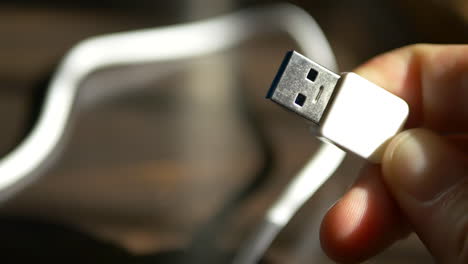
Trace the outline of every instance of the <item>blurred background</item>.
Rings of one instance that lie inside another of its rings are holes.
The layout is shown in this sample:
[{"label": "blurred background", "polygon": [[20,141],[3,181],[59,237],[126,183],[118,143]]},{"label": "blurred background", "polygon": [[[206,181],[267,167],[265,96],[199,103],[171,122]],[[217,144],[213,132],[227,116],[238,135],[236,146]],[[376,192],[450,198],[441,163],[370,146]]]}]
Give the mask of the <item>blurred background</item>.
[{"label": "blurred background", "polygon": [[[288,181],[306,162],[318,145],[303,121],[263,99],[285,52],[296,47],[289,37],[281,34],[270,34],[254,38],[223,53],[179,63],[158,63],[128,67],[115,67],[91,74],[82,86],[86,107],[78,114],[65,149],[53,167],[38,180],[0,206],[0,258],[18,263],[38,261],[77,263],[111,261],[115,263],[225,263],[249,234]],[[2,0],[0,4],[0,117],[1,124],[0,154],[4,155],[13,149],[26,135],[40,103],[40,97],[61,58],[80,40],[102,34],[191,22],[233,12],[248,7],[265,5],[280,2],[265,0],[192,0],[156,1],[145,0],[59,1]],[[468,2],[464,0],[426,1],[408,0],[297,0],[290,2],[308,11],[319,23],[333,48],[341,71],[348,71],[377,54],[412,43],[468,43]],[[362,163],[357,157],[349,156],[336,174],[294,218],[268,251],[262,263],[332,263],[319,248],[317,229],[325,210],[349,187]],[[412,236],[373,259],[368,263],[430,263],[431,259],[416,238]],[[95,94],[111,89],[124,91],[97,101],[93,99]]]}]

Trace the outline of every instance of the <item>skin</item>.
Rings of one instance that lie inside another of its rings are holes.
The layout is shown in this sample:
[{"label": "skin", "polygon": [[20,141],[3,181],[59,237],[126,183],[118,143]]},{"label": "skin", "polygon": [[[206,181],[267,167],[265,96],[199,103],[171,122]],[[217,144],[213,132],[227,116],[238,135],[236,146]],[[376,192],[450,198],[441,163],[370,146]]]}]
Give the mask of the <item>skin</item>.
[{"label": "skin", "polygon": [[468,45],[413,45],[389,52],[373,59],[358,68],[355,72],[404,99],[410,105],[410,114],[405,130],[393,138],[387,147],[381,165],[369,165],[363,168],[357,181],[347,193],[332,207],[323,219],[320,236],[323,249],[333,259],[341,263],[359,263],[374,256],[411,232],[415,232],[433,256],[437,263],[468,263]]}]

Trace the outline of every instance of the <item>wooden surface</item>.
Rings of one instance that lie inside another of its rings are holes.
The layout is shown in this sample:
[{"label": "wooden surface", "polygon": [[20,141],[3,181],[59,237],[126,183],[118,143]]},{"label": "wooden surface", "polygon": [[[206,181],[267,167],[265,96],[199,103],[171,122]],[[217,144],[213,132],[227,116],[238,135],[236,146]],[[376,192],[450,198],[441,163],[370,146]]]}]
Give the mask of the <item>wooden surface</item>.
[{"label": "wooden surface", "polygon": [[[310,136],[305,122],[262,99],[285,50],[295,47],[284,36],[276,35],[252,40],[228,53],[177,65],[148,65],[140,67],[122,67],[93,74],[83,85],[83,97],[88,100],[78,116],[62,156],[50,171],[3,206],[1,214],[63,224],[139,255],[183,248],[189,244],[193,236],[257,171],[263,159],[259,144],[239,106],[239,100],[253,108],[256,117],[267,132],[266,136],[272,146],[275,162],[267,183],[234,211],[220,234],[221,246],[229,250],[235,249],[261,218],[265,210],[289,179],[306,161],[319,143]],[[112,10],[17,6],[0,5],[0,112],[0,120],[3,124],[0,142],[0,153],[8,153],[21,138],[31,106],[32,87],[56,65],[62,55],[77,41],[92,35],[167,24],[176,19],[158,9],[160,16],[141,15]],[[325,0],[319,8],[302,2],[315,15],[329,37],[343,70],[348,70],[376,53],[424,38],[416,34],[417,29],[392,24],[398,11],[391,9],[380,18],[390,32],[401,32],[389,42],[369,24],[376,7],[371,1],[360,1],[361,7],[342,0],[342,8],[332,9]],[[361,164],[357,157],[349,157],[339,171],[300,212],[277,240],[267,255],[271,263],[331,263],[320,250],[317,231],[320,219],[327,209],[351,183]],[[417,239],[413,237],[371,261],[371,263],[428,263],[428,257]],[[114,89],[120,91],[108,98],[93,100],[95,94],[106,93]],[[382,1],[382,7],[389,5],[387,1]],[[239,98],[239,90],[245,93]]]}]

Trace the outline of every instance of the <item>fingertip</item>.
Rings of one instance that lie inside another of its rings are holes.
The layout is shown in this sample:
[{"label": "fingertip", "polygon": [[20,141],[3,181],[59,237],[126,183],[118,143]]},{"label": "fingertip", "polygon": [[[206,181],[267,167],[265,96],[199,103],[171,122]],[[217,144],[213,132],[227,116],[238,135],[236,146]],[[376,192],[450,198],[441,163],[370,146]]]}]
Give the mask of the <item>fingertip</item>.
[{"label": "fingertip", "polygon": [[383,168],[383,178],[395,197],[396,197],[403,206],[409,197],[422,201],[427,201],[432,199],[459,180],[459,171],[464,171],[466,166],[464,166],[465,160],[461,158],[463,154],[453,147],[442,137],[426,129],[418,128],[404,131],[399,134],[390,142],[385,151],[382,164]]},{"label": "fingertip", "polygon": [[329,257],[341,263],[355,263],[365,259],[365,256],[362,256],[363,248],[361,247],[363,234],[355,234],[361,224],[366,208],[363,204],[365,199],[366,199],[365,194],[362,190],[352,190],[327,213],[322,223],[320,234],[322,247]]},{"label": "fingertip", "polygon": [[404,224],[398,210],[393,201],[388,195],[380,179],[380,168],[377,166],[370,166],[364,170],[359,180],[344,197],[331,208],[324,218],[321,228],[320,233],[321,244],[323,249],[329,257],[341,263],[354,263],[361,262],[375,255],[394,242],[409,233],[407,226]]},{"label": "fingertip", "polygon": [[382,167],[383,177],[390,177],[387,175],[393,175],[396,168],[397,170],[399,165],[398,163],[396,158],[395,158],[398,148],[409,138],[407,137],[411,137],[412,130],[405,130],[393,137],[386,147],[382,160],[382,164],[381,165]]}]

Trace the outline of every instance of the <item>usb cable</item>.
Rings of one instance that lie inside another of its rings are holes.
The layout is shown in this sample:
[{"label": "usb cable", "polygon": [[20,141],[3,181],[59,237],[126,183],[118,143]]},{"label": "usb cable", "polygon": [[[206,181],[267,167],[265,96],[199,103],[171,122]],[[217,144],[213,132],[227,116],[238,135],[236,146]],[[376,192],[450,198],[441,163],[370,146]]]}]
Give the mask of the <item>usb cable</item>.
[{"label": "usb cable", "polygon": [[[284,4],[247,10],[233,14],[195,23],[113,34],[91,38],[80,43],[71,50],[60,64],[49,85],[38,120],[28,136],[10,153],[0,159],[0,202],[4,201],[42,174],[54,161],[64,146],[67,131],[74,118],[72,114],[82,106],[80,84],[91,73],[104,68],[120,65],[134,65],[154,62],[183,60],[223,51],[258,34],[280,31],[287,33],[304,53],[332,69],[336,67],[335,58],[326,38],[319,26],[304,10],[289,4]],[[385,133],[391,130],[385,129],[385,122],[376,122],[370,116],[374,115],[375,119],[382,121],[386,119],[387,115],[380,115],[374,111],[383,105],[364,90],[353,94],[357,86],[349,83],[355,78],[337,75],[294,52],[288,55],[269,94],[272,100],[300,114],[313,122],[314,131],[325,141],[311,159],[286,187],[284,192],[268,211],[263,224],[239,252],[234,263],[256,263],[282,228],[286,225],[295,213],[334,172],[343,160],[345,153],[340,148],[346,149],[378,162],[378,148],[373,148],[387,136],[371,140],[372,132],[379,125]],[[348,110],[353,107],[360,107],[361,112]],[[302,68],[295,66],[296,61]],[[185,45],[189,40],[192,45]]]},{"label": "usb cable", "polygon": [[408,116],[409,108],[405,101],[373,83],[354,73],[344,73],[339,75],[316,63],[295,51],[290,51],[286,56],[281,65],[269,91],[267,97],[281,106],[303,117],[312,123],[312,132],[325,143],[312,160],[308,162],[295,178],[287,187],[276,203],[268,210],[266,218],[235,259],[234,264],[250,264],[257,263],[264,254],[276,236],[299,209],[334,172],[339,164],[338,159],[345,156],[339,149],[353,153],[373,163],[379,163],[382,158],[383,152],[388,141],[401,130]]}]

